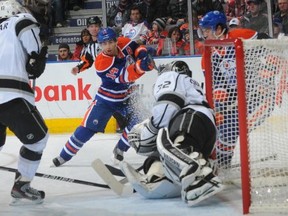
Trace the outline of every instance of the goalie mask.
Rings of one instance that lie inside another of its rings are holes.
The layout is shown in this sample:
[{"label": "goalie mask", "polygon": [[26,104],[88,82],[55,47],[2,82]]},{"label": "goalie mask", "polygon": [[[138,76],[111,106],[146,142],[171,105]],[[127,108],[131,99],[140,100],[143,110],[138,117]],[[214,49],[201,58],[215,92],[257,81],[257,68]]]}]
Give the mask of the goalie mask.
[{"label": "goalie mask", "polygon": [[186,62],[182,61],[171,61],[173,62],[164,65],[160,65],[159,68],[159,75],[165,72],[172,71],[178,72],[180,74],[185,74],[189,76],[190,77],[192,77],[192,72],[189,68],[188,64]]},{"label": "goalie mask", "polygon": [[0,19],[6,19],[17,14],[22,13],[27,13],[28,11],[19,3],[15,0],[9,0],[5,1],[0,1]]}]

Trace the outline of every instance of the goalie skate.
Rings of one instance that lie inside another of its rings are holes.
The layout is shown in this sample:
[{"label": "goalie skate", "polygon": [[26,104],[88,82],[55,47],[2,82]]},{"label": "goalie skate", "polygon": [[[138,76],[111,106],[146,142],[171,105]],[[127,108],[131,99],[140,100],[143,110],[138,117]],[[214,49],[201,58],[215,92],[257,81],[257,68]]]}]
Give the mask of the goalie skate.
[{"label": "goalie skate", "polygon": [[113,150],[113,154],[111,158],[112,163],[115,165],[119,165],[120,162],[124,160],[124,152],[121,150],[116,146],[115,147]]},{"label": "goalie skate", "polygon": [[16,180],[13,187],[11,191],[12,200],[10,204],[10,205],[14,206],[18,205],[35,204],[39,204],[43,202],[45,197],[45,193],[44,191],[40,191],[35,189],[30,186],[30,182],[19,181]]},{"label": "goalie skate", "polygon": [[195,182],[194,182],[189,186],[186,189],[182,190],[182,200],[184,200],[188,205],[189,206],[193,206],[206,199],[216,194],[224,189],[224,186],[219,178],[213,174],[212,169],[209,167],[203,167],[199,176],[197,176]]}]

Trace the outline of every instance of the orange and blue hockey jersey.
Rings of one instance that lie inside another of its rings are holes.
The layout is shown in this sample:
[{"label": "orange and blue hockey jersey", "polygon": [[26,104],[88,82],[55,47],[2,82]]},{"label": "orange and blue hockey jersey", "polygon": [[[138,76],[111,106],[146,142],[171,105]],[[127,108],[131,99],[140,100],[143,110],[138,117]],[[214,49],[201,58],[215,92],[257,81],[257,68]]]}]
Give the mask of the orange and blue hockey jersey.
[{"label": "orange and blue hockey jersey", "polygon": [[142,51],[146,52],[146,48],[139,46],[136,42],[132,41],[128,38],[123,37],[119,37],[117,45],[118,52],[118,56],[111,56],[107,55],[102,52],[96,57],[95,64],[96,71],[97,75],[101,78],[102,82],[101,86],[100,86],[96,95],[96,99],[99,100],[103,99],[103,100],[111,102],[122,102],[129,98],[131,93],[134,82],[136,80],[144,74],[136,60],[141,57],[139,53]]}]

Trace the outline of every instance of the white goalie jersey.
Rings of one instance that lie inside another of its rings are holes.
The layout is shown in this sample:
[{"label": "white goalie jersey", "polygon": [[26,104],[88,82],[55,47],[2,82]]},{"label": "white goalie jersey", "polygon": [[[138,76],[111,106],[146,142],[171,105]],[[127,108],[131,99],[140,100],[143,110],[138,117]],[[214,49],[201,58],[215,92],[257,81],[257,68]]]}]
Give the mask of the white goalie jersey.
[{"label": "white goalie jersey", "polygon": [[28,58],[28,54],[30,54],[34,51],[37,53],[39,53],[41,49],[41,42],[39,36],[39,27],[37,22],[34,17],[30,14],[26,13],[22,13],[11,17],[4,21],[0,25],[0,45],[1,49],[0,56],[0,104],[7,102],[15,98],[24,98],[32,104],[34,104],[34,94],[29,84],[28,74],[26,70],[26,65]]},{"label": "white goalie jersey", "polygon": [[178,112],[184,108],[189,108],[202,113],[205,115],[215,124],[213,111],[210,109],[202,90],[199,84],[189,76],[172,71],[168,71],[163,73],[158,77],[154,87],[154,92],[153,92],[156,102],[152,109],[152,117],[139,124],[134,126],[128,135],[129,144],[135,149],[138,154],[149,156],[156,149],[156,140],[159,129],[166,127],[168,127],[171,120]]},{"label": "white goalie jersey", "polygon": [[170,121],[175,115],[178,111],[185,107],[189,107],[197,111],[201,112],[210,118],[212,122],[214,122],[214,118],[212,110],[209,107],[205,97],[203,91],[198,82],[197,82],[190,77],[186,75],[172,71],[170,72],[165,72],[160,75],[157,80],[154,87],[154,95],[156,103],[153,107],[152,112],[153,120],[153,124],[156,128],[160,128],[167,127]]}]

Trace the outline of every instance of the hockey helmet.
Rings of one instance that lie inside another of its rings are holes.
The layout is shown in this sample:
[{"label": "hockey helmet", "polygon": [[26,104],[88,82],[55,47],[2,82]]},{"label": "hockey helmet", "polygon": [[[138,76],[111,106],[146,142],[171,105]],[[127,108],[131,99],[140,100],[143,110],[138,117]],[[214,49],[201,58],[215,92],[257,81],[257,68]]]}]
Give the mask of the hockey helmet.
[{"label": "hockey helmet", "polygon": [[117,36],[115,31],[111,28],[107,27],[109,28],[101,28],[98,34],[98,42],[101,43],[106,42],[104,41],[116,40]]},{"label": "hockey helmet", "polygon": [[192,77],[192,72],[189,68],[188,64],[186,62],[182,61],[171,61],[173,62],[164,65],[160,65],[159,68],[159,74],[162,74],[163,72],[172,71],[178,72],[180,74],[185,74],[189,76],[190,77]]},{"label": "hockey helmet", "polygon": [[200,28],[211,28],[214,32],[219,24],[220,24],[224,27],[226,27],[227,23],[227,20],[225,14],[219,11],[211,11],[207,13],[206,13],[204,17],[199,21],[199,24]]},{"label": "hockey helmet", "polygon": [[0,19],[3,19],[8,18],[17,14],[20,13],[28,12],[20,3],[15,0],[6,0],[4,1],[0,1]]}]

